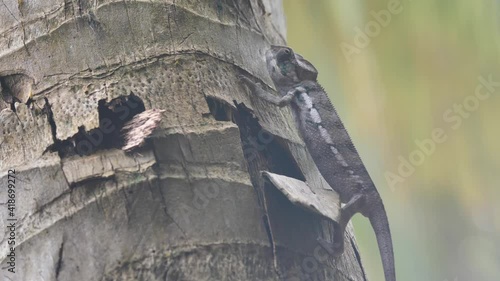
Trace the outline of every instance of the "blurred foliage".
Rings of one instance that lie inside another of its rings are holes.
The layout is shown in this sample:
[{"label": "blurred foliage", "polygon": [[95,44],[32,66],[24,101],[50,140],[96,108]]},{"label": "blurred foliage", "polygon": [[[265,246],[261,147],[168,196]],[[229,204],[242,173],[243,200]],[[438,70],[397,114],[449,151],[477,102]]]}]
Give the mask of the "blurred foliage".
[{"label": "blurred foliage", "polygon": [[[500,280],[500,129],[497,123],[500,118],[500,86],[496,87],[489,97],[479,101],[474,95],[479,83],[478,76],[500,82],[499,55],[500,35],[499,1],[486,0],[471,1],[351,0],[347,1],[333,0],[283,0],[287,17],[289,45],[313,63],[320,72],[319,81],[326,89],[344,121],[360,153],[386,204],[394,240],[398,280],[411,281]],[[354,222],[356,233],[369,280],[374,281],[384,280],[375,238],[367,220],[358,214]],[[435,150],[416,162],[415,171],[396,184],[392,184],[385,178],[389,172],[399,176],[398,168],[403,160],[419,154],[417,142],[432,138],[434,128],[442,128],[447,140],[436,144]],[[376,20],[374,15],[399,2],[403,11],[392,15],[388,23]],[[357,28],[364,31],[367,26],[373,27],[368,45],[356,44]],[[357,46],[357,53],[346,56],[341,46]],[[488,91],[483,87],[481,91],[485,96]],[[465,102],[462,112],[458,107]]]}]

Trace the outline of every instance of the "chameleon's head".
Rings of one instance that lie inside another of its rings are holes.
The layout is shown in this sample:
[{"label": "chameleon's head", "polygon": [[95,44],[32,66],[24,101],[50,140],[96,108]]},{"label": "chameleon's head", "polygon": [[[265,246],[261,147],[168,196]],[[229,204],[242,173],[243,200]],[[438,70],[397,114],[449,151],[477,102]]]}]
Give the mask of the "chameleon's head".
[{"label": "chameleon's head", "polygon": [[306,60],[300,55],[295,53],[291,48],[284,46],[272,46],[266,53],[266,60],[269,73],[273,81],[277,87],[283,87],[292,86],[302,81],[309,80],[316,81],[318,72],[311,63]]}]

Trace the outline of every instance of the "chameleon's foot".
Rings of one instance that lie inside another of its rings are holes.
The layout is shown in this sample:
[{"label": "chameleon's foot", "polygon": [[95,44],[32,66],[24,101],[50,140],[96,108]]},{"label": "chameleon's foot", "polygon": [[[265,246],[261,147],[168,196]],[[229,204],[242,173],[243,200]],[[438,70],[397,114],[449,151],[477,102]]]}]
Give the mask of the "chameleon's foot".
[{"label": "chameleon's foot", "polygon": [[325,240],[322,238],[317,238],[318,243],[332,256],[336,256],[335,257],[339,256],[343,253],[344,249],[344,247],[343,242],[329,242]]}]

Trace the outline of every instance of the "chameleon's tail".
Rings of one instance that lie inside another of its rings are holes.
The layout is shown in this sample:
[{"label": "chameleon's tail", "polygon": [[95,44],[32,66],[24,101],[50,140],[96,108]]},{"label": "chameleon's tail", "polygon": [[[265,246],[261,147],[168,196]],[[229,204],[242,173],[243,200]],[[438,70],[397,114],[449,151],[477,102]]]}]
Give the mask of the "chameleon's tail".
[{"label": "chameleon's tail", "polygon": [[396,281],[395,268],[394,255],[393,250],[392,239],[387,216],[384,208],[383,204],[379,204],[377,208],[379,210],[373,210],[371,219],[369,218],[371,225],[375,232],[377,241],[384,270],[385,274],[385,281]]}]

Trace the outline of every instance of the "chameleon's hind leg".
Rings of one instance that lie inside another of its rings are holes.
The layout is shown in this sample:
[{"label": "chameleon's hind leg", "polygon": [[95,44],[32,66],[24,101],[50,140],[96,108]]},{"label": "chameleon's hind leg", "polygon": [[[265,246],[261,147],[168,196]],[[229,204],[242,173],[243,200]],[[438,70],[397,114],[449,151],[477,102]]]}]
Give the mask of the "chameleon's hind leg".
[{"label": "chameleon's hind leg", "polygon": [[334,235],[333,242],[329,242],[322,238],[317,239],[318,243],[332,256],[339,256],[343,253],[344,249],[344,235],[346,227],[351,218],[360,210],[363,200],[363,195],[359,194],[352,197],[350,201],[344,206],[341,208],[340,219],[338,223],[338,228],[334,230]]}]

